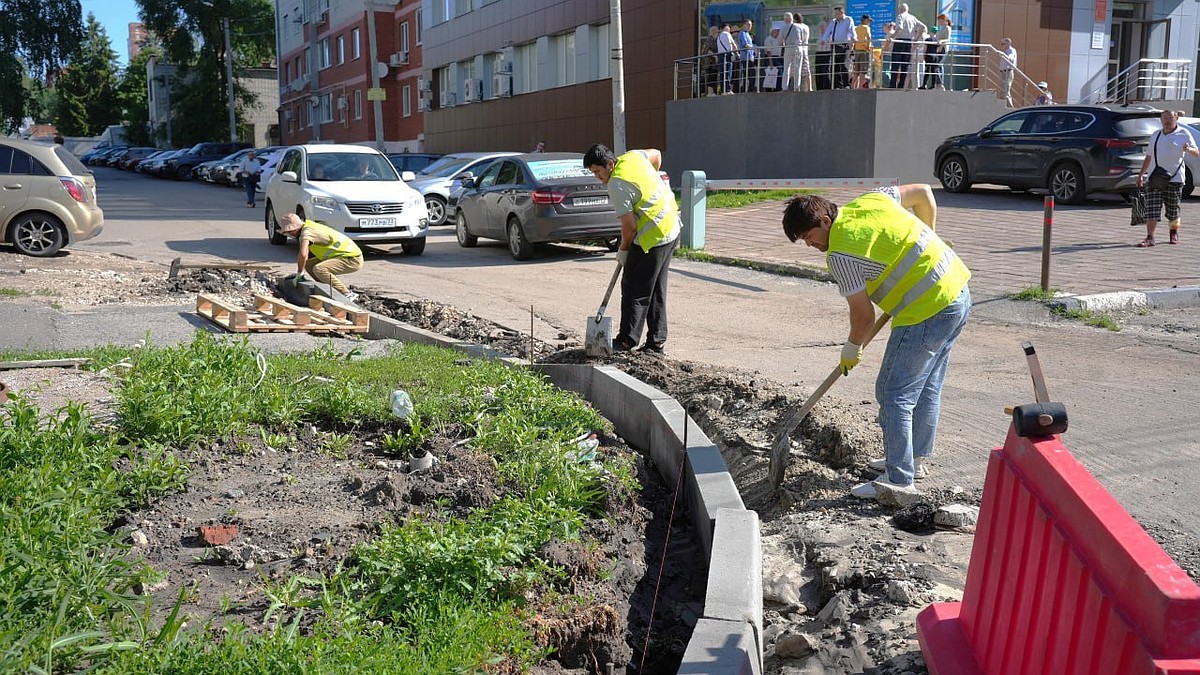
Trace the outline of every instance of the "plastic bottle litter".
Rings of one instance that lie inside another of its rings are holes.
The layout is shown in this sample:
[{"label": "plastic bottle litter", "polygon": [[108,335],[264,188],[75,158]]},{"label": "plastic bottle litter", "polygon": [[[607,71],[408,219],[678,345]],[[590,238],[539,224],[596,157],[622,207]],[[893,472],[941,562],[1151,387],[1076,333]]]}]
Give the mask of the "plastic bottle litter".
[{"label": "plastic bottle litter", "polygon": [[597,436],[594,432],[588,432],[574,439],[576,449],[568,452],[568,457],[580,463],[595,461],[600,442]]},{"label": "plastic bottle litter", "polygon": [[413,403],[408,393],[400,388],[392,392],[390,399],[392,412],[398,419],[407,419],[414,411]]}]

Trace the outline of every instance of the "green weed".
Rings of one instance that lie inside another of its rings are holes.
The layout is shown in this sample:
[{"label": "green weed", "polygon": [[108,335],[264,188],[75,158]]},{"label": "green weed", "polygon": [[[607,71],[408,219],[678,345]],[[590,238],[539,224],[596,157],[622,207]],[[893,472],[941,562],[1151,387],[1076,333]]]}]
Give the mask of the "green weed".
[{"label": "green weed", "polygon": [[1051,306],[1051,311],[1054,315],[1069,319],[1081,321],[1086,325],[1105,329],[1116,332],[1121,330],[1119,323],[1112,316],[1102,312],[1098,312],[1084,309],[1068,309],[1059,305]]},{"label": "green weed", "polygon": [[1043,289],[1039,286],[1029,286],[1017,292],[1008,294],[1008,299],[1016,301],[1036,301],[1043,302],[1052,300],[1058,297],[1061,292],[1056,289]]},{"label": "green weed", "polygon": [[737,208],[766,201],[781,201],[804,192],[800,190],[723,190],[708,193],[706,206],[711,209],[726,208]]},{"label": "green weed", "polygon": [[3,287],[0,287],[0,297],[26,297],[32,295],[31,293],[19,289]]}]

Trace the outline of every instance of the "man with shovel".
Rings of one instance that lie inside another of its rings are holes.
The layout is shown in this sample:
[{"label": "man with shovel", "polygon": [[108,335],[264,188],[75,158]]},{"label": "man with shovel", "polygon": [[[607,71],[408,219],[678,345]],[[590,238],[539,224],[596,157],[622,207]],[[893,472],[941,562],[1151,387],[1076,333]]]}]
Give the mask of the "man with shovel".
[{"label": "man with shovel", "polygon": [[623,267],[620,329],[613,341],[613,351],[630,351],[636,346],[644,325],[648,322],[647,339],[639,351],[662,353],[667,336],[666,294],[670,262],[679,237],[681,225],[674,194],[658,174],[662,159],[661,152],[655,149],[632,150],[617,157],[603,144],[595,144],[587,151],[582,162],[608,189],[611,203],[621,224],[621,236],[617,254],[617,263]]},{"label": "man with shovel", "polygon": [[361,250],[348,236],[323,224],[310,220],[302,220],[296,213],[288,213],[282,217],[279,228],[282,233],[296,237],[300,244],[297,260],[297,272],[293,282],[301,282],[306,271],[319,283],[329,285],[352,302],[357,298],[336,275],[355,272],[362,268],[364,260]]},{"label": "man with shovel", "polygon": [[950,246],[934,232],[937,209],[929,185],[916,184],[867,193],[839,207],[821,196],[803,195],[790,199],[783,215],[783,230],[791,242],[803,240],[805,244],[827,253],[827,265],[849,305],[850,333],[841,351],[840,366],[846,376],[862,357],[862,346],[875,325],[875,304],[892,317],[893,327],[875,383],[886,457],[871,462],[871,467],[884,473],[878,479],[855,486],[850,493],[859,498],[874,498],[883,490],[915,494],[914,480],[925,476],[924,460],[932,454],[940,410],[940,397],[952,347],[967,321],[970,308],[969,271]]}]

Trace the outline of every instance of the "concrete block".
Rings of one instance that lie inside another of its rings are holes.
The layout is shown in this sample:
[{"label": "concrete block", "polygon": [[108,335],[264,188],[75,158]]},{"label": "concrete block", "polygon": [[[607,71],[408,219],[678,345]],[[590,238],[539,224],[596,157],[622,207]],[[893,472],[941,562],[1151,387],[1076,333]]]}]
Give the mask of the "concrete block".
[{"label": "concrete block", "polygon": [[755,649],[761,662],[763,612],[762,591],[762,544],[760,534],[758,513],[743,509],[718,509],[714,531],[704,614],[705,618],[718,619],[734,622],[749,622],[754,628]]},{"label": "concrete block", "polygon": [[658,400],[672,400],[667,394],[611,366],[597,366],[593,374],[590,399],[595,407],[613,423],[617,431],[630,445],[645,449],[650,448],[651,424],[656,413],[651,403]]},{"label": "concrete block", "polygon": [[678,671],[679,675],[758,675],[762,673],[761,659],[758,655],[754,630],[748,623],[702,618],[697,622]]},{"label": "concrete block", "polygon": [[1145,295],[1150,305],[1156,308],[1176,308],[1200,306],[1200,286],[1190,286],[1165,289],[1154,289],[1145,291]]},{"label": "concrete block", "polygon": [[549,382],[559,388],[576,393],[585,398],[590,398],[590,391],[592,384],[592,377],[595,366],[584,364],[535,364],[533,368],[545,376]]},{"label": "concrete block", "polygon": [[673,397],[651,400],[652,414],[649,430],[649,441],[646,449],[668,485],[674,486],[684,465],[684,424],[687,424],[686,434],[688,447],[707,446],[712,442]]},{"label": "concrete block", "polygon": [[690,447],[687,451],[687,460],[684,487],[690,517],[704,550],[711,556],[713,547],[714,530],[718,512],[722,509],[744,510],[744,505],[736,485],[728,471],[718,448],[710,443],[699,447]]}]

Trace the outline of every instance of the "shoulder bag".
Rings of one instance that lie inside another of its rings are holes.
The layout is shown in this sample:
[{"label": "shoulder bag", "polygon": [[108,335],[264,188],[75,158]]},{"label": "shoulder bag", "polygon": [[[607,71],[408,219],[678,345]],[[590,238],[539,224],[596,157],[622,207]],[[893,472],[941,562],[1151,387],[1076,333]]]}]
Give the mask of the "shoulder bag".
[{"label": "shoulder bag", "polygon": [[[1148,187],[1153,190],[1164,191],[1168,189],[1175,172],[1169,172],[1158,164],[1157,155],[1157,144],[1162,135],[1160,131],[1155,138],[1153,151],[1155,168],[1150,174],[1148,182]],[[1182,159],[1179,166],[1182,166]],[[1179,167],[1177,167],[1176,172],[1178,171]]]}]

